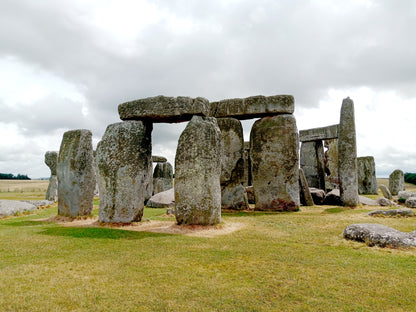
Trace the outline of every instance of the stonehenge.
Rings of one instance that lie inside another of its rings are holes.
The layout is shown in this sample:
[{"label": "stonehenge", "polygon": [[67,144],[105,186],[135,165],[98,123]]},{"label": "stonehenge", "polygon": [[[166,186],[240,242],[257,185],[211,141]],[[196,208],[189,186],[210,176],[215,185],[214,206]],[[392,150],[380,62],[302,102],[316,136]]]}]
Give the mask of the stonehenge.
[{"label": "stonehenge", "polygon": [[44,199],[55,202],[58,200],[58,188],[57,171],[58,153],[55,151],[49,151],[45,153],[45,164],[50,168],[51,172],[51,176],[50,176],[48,188],[46,194],[46,198]]}]

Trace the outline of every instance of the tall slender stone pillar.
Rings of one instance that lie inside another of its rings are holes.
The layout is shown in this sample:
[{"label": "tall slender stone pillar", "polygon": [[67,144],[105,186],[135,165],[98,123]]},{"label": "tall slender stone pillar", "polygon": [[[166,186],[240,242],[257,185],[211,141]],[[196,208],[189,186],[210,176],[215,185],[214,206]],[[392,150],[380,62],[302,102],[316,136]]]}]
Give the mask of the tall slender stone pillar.
[{"label": "tall slender stone pillar", "polygon": [[45,153],[45,164],[50,168],[51,172],[51,176],[50,176],[48,188],[46,194],[46,200],[52,201],[56,202],[58,199],[58,188],[57,171],[58,153],[55,151],[49,151]]},{"label": "tall slender stone pillar", "polygon": [[404,174],[402,170],[398,169],[396,169],[390,174],[389,179],[389,189],[392,195],[398,195],[399,192],[404,190]]}]

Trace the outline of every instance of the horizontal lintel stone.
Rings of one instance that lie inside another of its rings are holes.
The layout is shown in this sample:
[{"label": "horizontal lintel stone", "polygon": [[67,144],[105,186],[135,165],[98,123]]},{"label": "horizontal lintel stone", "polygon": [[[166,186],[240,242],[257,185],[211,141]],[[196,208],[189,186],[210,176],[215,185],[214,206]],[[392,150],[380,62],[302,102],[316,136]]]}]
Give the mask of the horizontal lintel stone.
[{"label": "horizontal lintel stone", "polygon": [[325,127],[316,128],[305,130],[303,130],[299,131],[299,138],[300,142],[304,142],[322,140],[333,139],[338,138],[338,131],[339,125],[338,124]]}]

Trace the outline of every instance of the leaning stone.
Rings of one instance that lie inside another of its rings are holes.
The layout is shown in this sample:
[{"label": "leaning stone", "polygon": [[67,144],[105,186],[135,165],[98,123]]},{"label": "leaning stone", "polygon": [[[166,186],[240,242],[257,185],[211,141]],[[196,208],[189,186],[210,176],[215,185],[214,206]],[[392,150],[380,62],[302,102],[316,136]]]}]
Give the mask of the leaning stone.
[{"label": "leaning stone", "polygon": [[341,111],[338,144],[338,167],[340,183],[340,198],[344,206],[356,207],[359,203],[358,192],[357,165],[357,153],[356,136],[354,110],[354,102],[349,98],[343,100]]},{"label": "leaning stone", "polygon": [[321,205],[324,203],[325,197],[326,195],[324,190],[315,188],[309,188],[311,195],[315,205]]},{"label": "leaning stone", "polygon": [[323,205],[334,205],[341,206],[342,204],[342,202],[340,196],[340,190],[338,189],[334,189],[326,194],[325,197]]},{"label": "leaning stone", "polygon": [[407,191],[399,191],[397,196],[398,196],[399,199],[403,199],[405,200],[411,197],[416,197],[416,193],[415,192]]},{"label": "leaning stone", "polygon": [[299,194],[299,147],[298,134],[295,117],[292,115],[280,115],[272,117],[265,117],[255,122],[251,130],[250,139],[251,144],[250,155],[252,162],[252,175],[256,201],[256,210],[291,211],[295,211],[299,210],[300,201]]},{"label": "leaning stone", "polygon": [[132,101],[120,104],[118,108],[120,119],[125,120],[149,120],[154,123],[159,122],[176,123],[190,120],[194,115],[205,116],[209,116],[209,101],[204,98],[176,97],[156,96]]},{"label": "leaning stone", "polygon": [[300,167],[299,172],[299,179],[300,195],[300,199],[301,203],[305,206],[314,206],[314,202],[309,188],[306,180],[305,175],[302,169]]},{"label": "leaning stone", "polygon": [[49,151],[45,153],[45,164],[50,168],[51,172],[51,176],[50,176],[48,188],[46,194],[46,200],[57,201],[58,195],[58,182],[56,174],[57,174],[57,169],[58,153],[55,151]]},{"label": "leaning stone", "polygon": [[301,130],[299,133],[299,138],[300,142],[304,142],[313,141],[334,139],[338,138],[338,131],[339,125],[337,124],[335,125],[325,127],[317,128],[316,128],[305,130]]},{"label": "leaning stone", "polygon": [[383,225],[377,224],[354,224],[349,226],[344,230],[343,234],[344,238],[357,241],[366,243],[368,246],[391,247],[407,247],[416,246],[416,232],[407,233],[401,232],[392,228]]},{"label": "leaning stone", "polygon": [[407,199],[406,198],[405,205],[407,207],[412,208],[416,208],[416,197],[411,197]]},{"label": "leaning stone", "polygon": [[221,139],[223,147],[223,153],[221,156],[221,175],[220,179],[221,187],[221,205],[222,209],[228,209],[243,210],[249,208],[246,194],[243,186],[244,178],[244,149],[243,130],[241,122],[239,120],[232,118],[218,118],[217,121],[221,134]]},{"label": "leaning stone", "polygon": [[323,145],[322,141],[314,141],[310,142],[304,142],[301,144],[300,155],[300,166],[303,170],[309,187],[312,187],[320,189],[325,189],[325,175],[324,152]]},{"label": "leaning stone", "polygon": [[382,210],[378,210],[372,211],[367,214],[370,216],[401,216],[410,217],[414,216],[414,213],[412,209],[402,208],[400,209]]},{"label": "leaning stone", "polygon": [[12,200],[0,200],[0,217],[15,215],[16,214],[36,210],[36,206],[30,203],[20,201]]},{"label": "leaning stone", "polygon": [[382,192],[384,197],[388,199],[392,199],[392,195],[390,191],[387,186],[383,185],[379,185],[379,187]]},{"label": "leaning stone", "polygon": [[143,214],[144,202],[147,195],[147,186],[149,179],[149,163],[151,166],[151,138],[152,124],[139,121],[127,121],[109,125],[97,147],[96,163],[98,170],[98,179],[100,198],[99,221],[110,223],[126,223],[140,221]]},{"label": "leaning stone", "polygon": [[152,158],[152,162],[162,163],[167,162],[167,158],[166,158],[162,156],[153,155]]},{"label": "leaning stone", "polygon": [[399,192],[404,190],[404,172],[398,169],[392,172],[389,177],[389,188],[392,195],[398,195]]},{"label": "leaning stone", "polygon": [[394,202],[388,199],[383,197],[384,198],[381,198],[377,199],[377,201],[378,205],[383,206],[396,206],[398,205]]},{"label": "leaning stone", "polygon": [[241,99],[241,98],[222,100],[218,102],[212,102],[210,105],[210,115],[217,118],[224,117],[232,117],[240,120],[247,119],[259,118],[268,116],[272,116],[280,114],[293,114],[294,110],[294,97],[291,95],[285,95],[265,96],[259,95]]},{"label": "leaning stone", "polygon": [[162,163],[157,163],[153,173],[153,194],[156,194],[170,189],[173,188],[173,170],[172,166],[169,162],[166,162]]},{"label": "leaning stone", "polygon": [[157,208],[174,207],[175,205],[175,198],[174,189],[172,188],[165,191],[156,194],[151,197],[147,203],[146,206],[152,208]]},{"label": "leaning stone", "polygon": [[87,215],[92,214],[94,192],[96,181],[94,166],[92,139],[92,133],[88,130],[83,129],[68,131],[64,133],[60,148],[57,166],[58,192],[58,215],[72,217]]},{"label": "leaning stone", "polygon": [[359,194],[373,194],[378,195],[378,190],[376,177],[374,157],[370,156],[366,157],[361,157],[357,158],[358,172],[358,186]]},{"label": "leaning stone", "polygon": [[220,184],[222,147],[221,140],[221,134],[216,119],[211,117],[194,116],[183,131],[179,139],[175,160],[175,207],[177,224],[213,225],[221,222],[221,188]]}]

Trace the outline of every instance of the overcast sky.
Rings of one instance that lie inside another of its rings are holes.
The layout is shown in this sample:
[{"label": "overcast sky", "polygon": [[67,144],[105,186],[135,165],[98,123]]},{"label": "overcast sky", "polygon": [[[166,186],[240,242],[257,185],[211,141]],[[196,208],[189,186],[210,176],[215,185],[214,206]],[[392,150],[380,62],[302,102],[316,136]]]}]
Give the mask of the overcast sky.
[{"label": "overcast sky", "polygon": [[[293,94],[295,98],[295,114],[299,130],[338,124],[342,99],[348,96],[355,102],[358,156],[375,156],[377,176],[387,176],[397,167],[405,172],[416,172],[416,39],[416,0],[391,1],[359,0],[338,1],[264,0],[141,0],[0,0],[0,173],[27,174],[32,178],[48,177],[50,172],[44,161],[45,151],[59,149],[63,133],[68,130],[84,128],[92,130],[96,146],[108,124],[120,121],[116,107],[123,102],[155,95],[205,97],[211,101],[255,95]],[[177,140],[185,124],[156,124],[153,133],[153,154],[166,156],[173,165]],[[246,140],[248,136],[252,122],[243,122]]]}]

